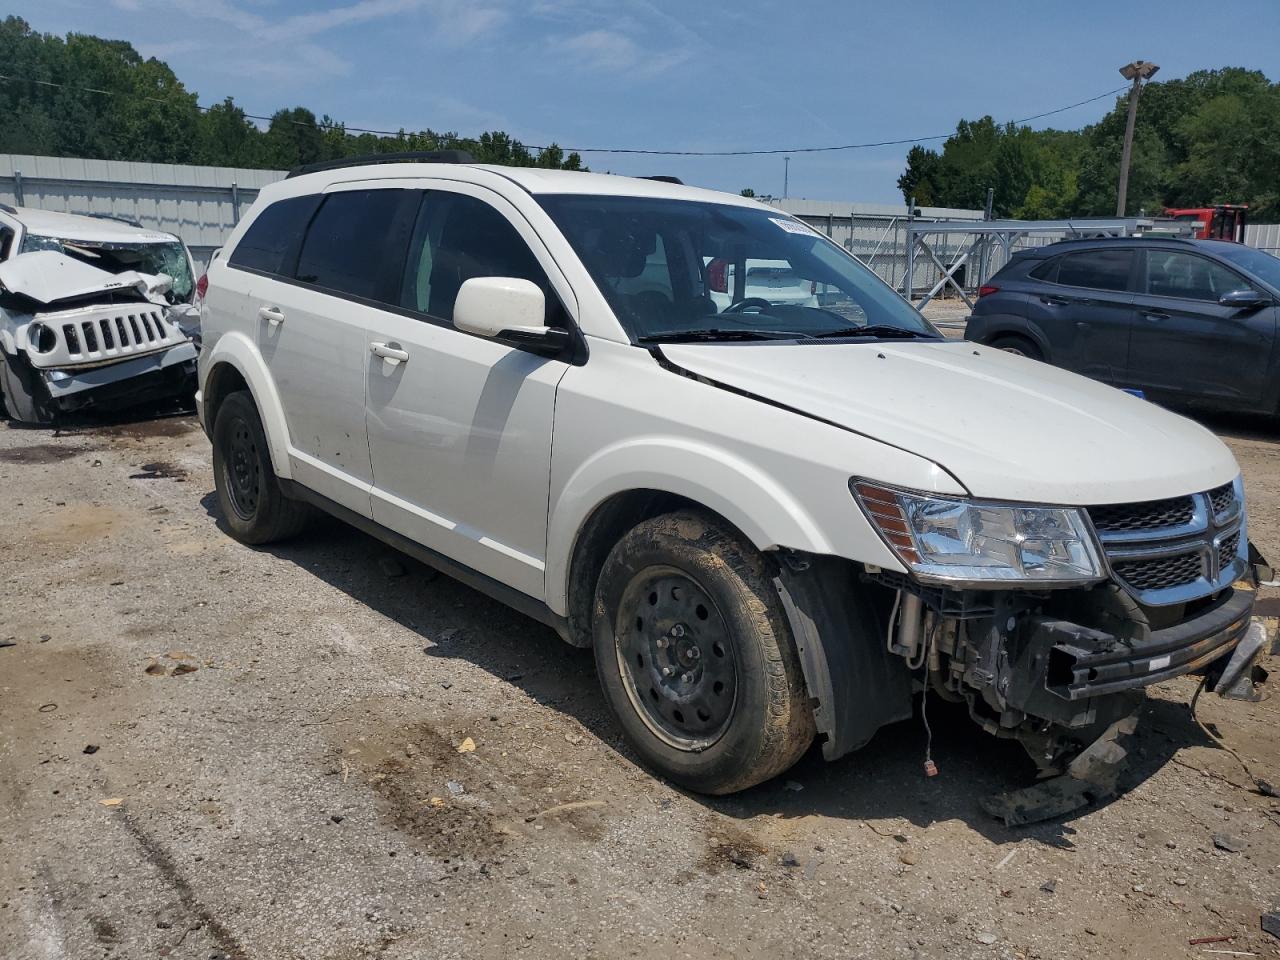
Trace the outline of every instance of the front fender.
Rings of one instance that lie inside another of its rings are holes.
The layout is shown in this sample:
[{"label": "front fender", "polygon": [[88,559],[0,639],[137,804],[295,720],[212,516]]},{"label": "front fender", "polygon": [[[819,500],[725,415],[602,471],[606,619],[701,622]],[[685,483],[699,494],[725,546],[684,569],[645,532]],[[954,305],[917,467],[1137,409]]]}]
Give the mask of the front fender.
[{"label": "front fender", "polygon": [[[259,413],[267,440],[273,468],[277,476],[286,479],[292,478],[289,454],[289,433],[282,405],[264,360],[254,343],[244,334],[237,332],[226,332],[211,345],[205,344],[207,352],[200,357],[200,387],[202,395],[206,397],[210,377],[220,364],[226,364],[235,369],[247,384]],[[212,423],[206,425],[211,435]]]},{"label": "front fender", "polygon": [[[557,613],[566,616],[569,568],[577,534],[594,510],[614,495],[635,490],[653,490],[684,497],[718,513],[743,533],[760,550],[783,547],[819,554],[833,553],[833,547],[819,523],[776,480],[730,452],[677,437],[652,436],[631,439],[599,450],[579,466],[553,498],[549,515],[546,579],[547,604]],[[664,469],[664,464],[678,465],[679,471]]]}]

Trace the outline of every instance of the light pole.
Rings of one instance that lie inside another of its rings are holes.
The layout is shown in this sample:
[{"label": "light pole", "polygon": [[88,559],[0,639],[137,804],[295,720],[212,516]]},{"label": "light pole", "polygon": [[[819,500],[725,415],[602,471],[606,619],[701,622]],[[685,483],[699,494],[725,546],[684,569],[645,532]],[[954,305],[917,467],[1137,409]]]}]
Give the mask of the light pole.
[{"label": "light pole", "polygon": [[784,182],[783,197],[785,200],[788,196],[789,190],[789,156],[784,156]]},{"label": "light pole", "polygon": [[1126,210],[1127,189],[1138,102],[1144,80],[1149,80],[1159,69],[1158,65],[1150,61],[1137,60],[1122,67],[1118,70],[1126,80],[1132,81],[1129,97],[1128,113],[1125,136],[1123,144],[1117,202],[1117,217],[1124,217]]}]

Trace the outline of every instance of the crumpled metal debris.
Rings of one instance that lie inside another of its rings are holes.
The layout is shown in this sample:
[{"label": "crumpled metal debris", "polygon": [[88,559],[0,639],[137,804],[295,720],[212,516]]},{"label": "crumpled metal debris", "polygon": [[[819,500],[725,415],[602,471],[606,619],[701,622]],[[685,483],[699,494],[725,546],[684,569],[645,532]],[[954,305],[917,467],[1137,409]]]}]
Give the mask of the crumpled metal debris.
[{"label": "crumpled metal debris", "polygon": [[1114,795],[1128,752],[1119,742],[1120,737],[1130,735],[1136,730],[1138,715],[1134,712],[1112,723],[1104,733],[1071,761],[1065,774],[1035,783],[1031,786],[983,798],[980,803],[985,812],[1002,821],[1009,827],[1030,824],[1062,816],[1075,810]]}]

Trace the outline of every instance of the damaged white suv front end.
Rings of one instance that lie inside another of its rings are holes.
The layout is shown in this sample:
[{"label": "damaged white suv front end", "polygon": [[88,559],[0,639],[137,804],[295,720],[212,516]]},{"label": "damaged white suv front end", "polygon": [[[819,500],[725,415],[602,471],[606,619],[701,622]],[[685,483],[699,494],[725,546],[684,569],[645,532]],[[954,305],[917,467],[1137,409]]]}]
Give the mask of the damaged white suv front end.
[{"label": "damaged white suv front end", "polygon": [[4,245],[0,274],[0,385],[9,417],[22,423],[50,423],[57,414],[89,406],[111,409],[193,389],[196,343],[193,339],[198,315],[190,303],[195,287],[190,256],[179,238],[119,221],[10,208],[0,211],[0,229]]}]

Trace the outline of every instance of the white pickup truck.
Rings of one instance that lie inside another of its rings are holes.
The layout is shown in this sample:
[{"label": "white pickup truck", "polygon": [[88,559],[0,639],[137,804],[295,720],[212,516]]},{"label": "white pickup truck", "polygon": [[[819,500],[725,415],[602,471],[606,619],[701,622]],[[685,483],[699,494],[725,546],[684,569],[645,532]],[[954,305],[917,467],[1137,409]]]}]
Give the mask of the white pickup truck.
[{"label": "white pickup truck", "polygon": [[[1245,497],[1239,468],[1226,446],[1198,424],[1081,377],[972,343],[948,341],[859,261],[799,221],[749,200],[668,182],[585,173],[483,166],[445,155],[433,161],[326,167],[267,187],[207,274],[198,406],[212,443],[218,498],[228,531],[249,544],[294,534],[318,506],[551,625],[571,644],[593,647],[604,695],[638,756],[673,781],[712,794],[739,790],[783,772],[818,738],[828,759],[844,755],[934,696],[963,703],[984,730],[1020,740],[1044,770],[1058,770],[1131,729],[1135,700],[1151,682],[1207,668],[1219,689],[1246,677],[1263,642],[1250,627]],[[822,302],[772,303],[707,272],[711,263],[743,280],[751,262],[767,261],[824,290]]]},{"label": "white pickup truck", "polygon": [[91,406],[108,409],[193,390],[197,348],[193,342],[195,281],[190,253],[178,237],[115,218],[83,216],[0,204],[0,395],[11,420],[28,424],[49,423],[60,413]]}]

